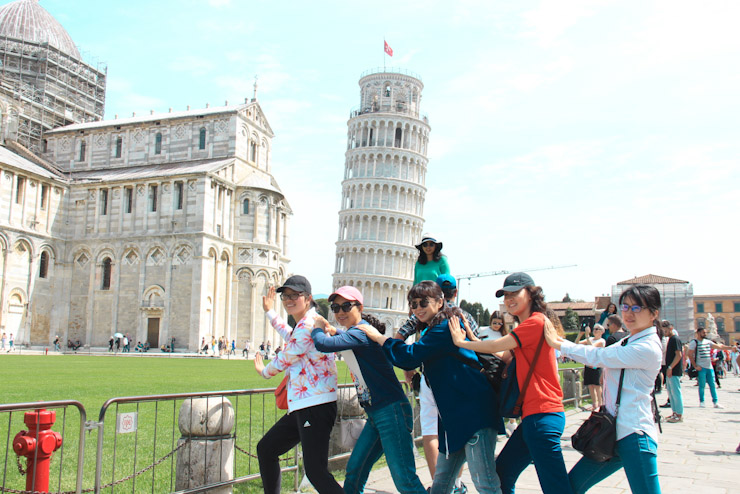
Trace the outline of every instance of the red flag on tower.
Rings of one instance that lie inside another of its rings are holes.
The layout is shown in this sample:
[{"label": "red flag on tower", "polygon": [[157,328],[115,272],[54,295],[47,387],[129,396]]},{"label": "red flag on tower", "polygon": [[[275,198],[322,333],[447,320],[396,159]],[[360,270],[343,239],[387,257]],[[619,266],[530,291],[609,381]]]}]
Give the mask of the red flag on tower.
[{"label": "red flag on tower", "polygon": [[384,49],[385,53],[389,55],[389,56],[393,56],[393,51],[389,44],[384,39]]}]

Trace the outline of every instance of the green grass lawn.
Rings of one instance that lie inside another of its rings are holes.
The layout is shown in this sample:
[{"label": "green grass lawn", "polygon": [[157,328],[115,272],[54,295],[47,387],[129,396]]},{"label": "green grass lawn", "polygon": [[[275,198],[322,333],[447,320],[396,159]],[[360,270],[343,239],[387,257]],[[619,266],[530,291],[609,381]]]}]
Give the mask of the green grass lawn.
[{"label": "green grass lawn", "polygon": [[[240,359],[225,360],[212,358],[160,358],[137,356],[89,356],[75,355],[33,356],[3,355],[0,359],[0,372],[2,383],[0,402],[9,403],[61,400],[78,400],[85,406],[88,420],[97,421],[101,406],[110,398],[119,397],[215,391],[273,388],[279,384],[281,375],[267,381],[256,373],[253,362]],[[177,425],[177,415],[182,399],[158,404],[148,403],[114,406],[106,412],[102,480],[103,484],[119,479],[142,469],[168,453],[176,446],[180,435]],[[284,412],[275,408],[272,392],[230,399],[236,411],[236,445],[254,455],[257,442],[265,432]],[[55,430],[64,433],[63,465],[61,452],[55,453],[51,474],[51,490],[56,489],[61,477],[61,490],[73,490],[79,427],[79,416],[75,408],[69,408],[66,413],[58,409]],[[131,480],[115,488],[123,492],[145,491],[169,492],[174,470],[174,455],[155,470],[138,477],[136,487]],[[92,488],[94,481],[97,432],[91,431],[86,438],[84,488]],[[25,428],[22,413],[0,414],[0,437],[12,439],[15,433]],[[115,434],[115,413],[138,412],[138,434]],[[236,451],[234,470],[236,476],[258,474],[257,460]],[[15,456],[10,447],[6,452],[9,460],[5,487],[21,489],[24,481],[15,468]],[[259,480],[236,487],[235,492],[261,492],[261,484]],[[351,382],[344,362],[338,362],[339,382]],[[292,475],[286,475],[284,481],[287,491],[292,485]]]},{"label": "green grass lawn", "polygon": [[[0,403],[11,403],[60,400],[78,400],[85,406],[88,421],[97,421],[101,406],[110,398],[119,397],[216,391],[275,388],[281,376],[266,381],[255,372],[253,362],[241,359],[191,358],[160,358],[134,355],[130,356],[55,355],[51,356],[0,355]],[[182,399],[167,402],[115,405],[108,410],[105,420],[102,479],[103,484],[120,479],[142,469],[172,451],[181,435],[177,427],[177,416]],[[236,445],[252,454],[256,453],[256,444],[265,432],[284,412],[275,408],[272,392],[229,399],[236,410]],[[64,453],[55,453],[51,474],[51,489],[74,490],[75,469],[78,440],[79,416],[75,408],[70,408],[65,412],[59,409],[54,430],[65,433]],[[169,492],[174,479],[175,454],[154,470],[137,477],[135,487],[130,480],[115,488],[121,492]],[[97,430],[86,433],[83,489],[94,485]],[[0,414],[0,436],[11,441],[15,433],[25,428],[22,413]],[[138,412],[138,434],[116,434],[115,429],[116,413]],[[257,460],[237,451],[234,460],[234,472],[237,477],[258,474]],[[7,488],[22,489],[25,481],[15,469],[15,456],[10,447],[6,451],[8,462],[5,484]],[[234,487],[236,492],[261,492],[261,482],[257,480]],[[338,361],[339,383],[352,382],[345,363]],[[287,492],[293,485],[292,474],[285,474],[283,483]],[[581,364],[563,364],[561,368],[581,367]],[[402,372],[397,368],[398,377],[402,380]],[[292,450],[285,457],[293,456]]]}]

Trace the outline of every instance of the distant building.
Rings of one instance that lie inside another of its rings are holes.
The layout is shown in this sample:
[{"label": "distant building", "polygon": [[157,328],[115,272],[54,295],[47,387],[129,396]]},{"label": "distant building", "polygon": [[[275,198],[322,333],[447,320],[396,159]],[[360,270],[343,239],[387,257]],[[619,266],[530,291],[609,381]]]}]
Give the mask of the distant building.
[{"label": "distant building", "polygon": [[678,332],[682,340],[686,341],[694,334],[694,318],[693,287],[689,281],[649,274],[620,282],[612,287],[612,302],[617,303],[622,292],[631,286],[639,284],[653,286],[658,290],[661,296],[662,306],[660,317],[671,321]]},{"label": "distant building", "polygon": [[100,121],[105,93],[105,74],[85,64],[65,31],[35,0],[20,0],[0,8],[0,113],[0,332],[13,333],[17,344],[50,345],[55,337],[103,347],[114,332],[129,334],[132,341],[148,342],[153,348],[176,340],[176,348],[198,349],[201,338],[226,336],[242,345],[247,338],[256,344],[280,340],[262,311],[261,298],[269,284],[280,284],[287,276],[288,219],[293,212],[271,173],[272,130],[256,98],[241,104]]},{"label": "distant building", "polygon": [[427,156],[430,128],[427,117],[419,112],[423,86],[420,77],[404,72],[383,69],[364,73],[359,80],[361,105],[350,114],[339,220],[339,232],[336,244],[336,260],[333,282],[334,288],[345,285],[355,286],[363,293],[366,310],[391,328],[398,328],[408,317],[407,294],[412,284],[418,251],[414,246],[421,238],[424,223],[423,210],[426,191],[425,182],[428,160]]},{"label": "distant building", "polygon": [[740,340],[740,294],[733,295],[694,295],[694,309],[696,325],[697,328],[706,327],[706,322],[709,313],[714,317],[718,332],[723,339],[728,343]]}]

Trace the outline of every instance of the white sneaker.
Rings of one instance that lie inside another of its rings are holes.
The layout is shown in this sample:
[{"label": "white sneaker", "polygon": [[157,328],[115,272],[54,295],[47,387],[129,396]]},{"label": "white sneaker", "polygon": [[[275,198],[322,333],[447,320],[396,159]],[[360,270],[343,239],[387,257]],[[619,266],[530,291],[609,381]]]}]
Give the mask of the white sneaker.
[{"label": "white sneaker", "polygon": [[725,407],[718,403],[714,403],[714,408],[717,409],[724,409]]},{"label": "white sneaker", "polygon": [[706,406],[704,402],[700,402],[700,405],[699,405],[701,408],[705,408]]},{"label": "white sneaker", "polygon": [[516,429],[518,424],[514,423],[507,422],[505,428],[507,432],[507,436],[510,437]]}]

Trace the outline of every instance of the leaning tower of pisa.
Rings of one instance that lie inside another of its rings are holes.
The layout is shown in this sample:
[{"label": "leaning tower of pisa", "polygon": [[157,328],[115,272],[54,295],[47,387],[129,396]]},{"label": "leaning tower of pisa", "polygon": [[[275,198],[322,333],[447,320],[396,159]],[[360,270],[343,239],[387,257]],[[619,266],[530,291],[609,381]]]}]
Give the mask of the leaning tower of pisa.
[{"label": "leaning tower of pisa", "polygon": [[405,71],[389,69],[367,71],[360,79],[360,105],[351,112],[348,124],[348,136],[340,212],[335,271],[333,277],[334,288],[345,285],[355,286],[363,293],[366,312],[372,313],[391,328],[396,328],[409,316],[406,295],[412,284],[414,268],[418,253],[414,245],[420,240],[424,223],[423,214],[429,129],[428,117],[419,112],[423,84],[420,77]]}]

